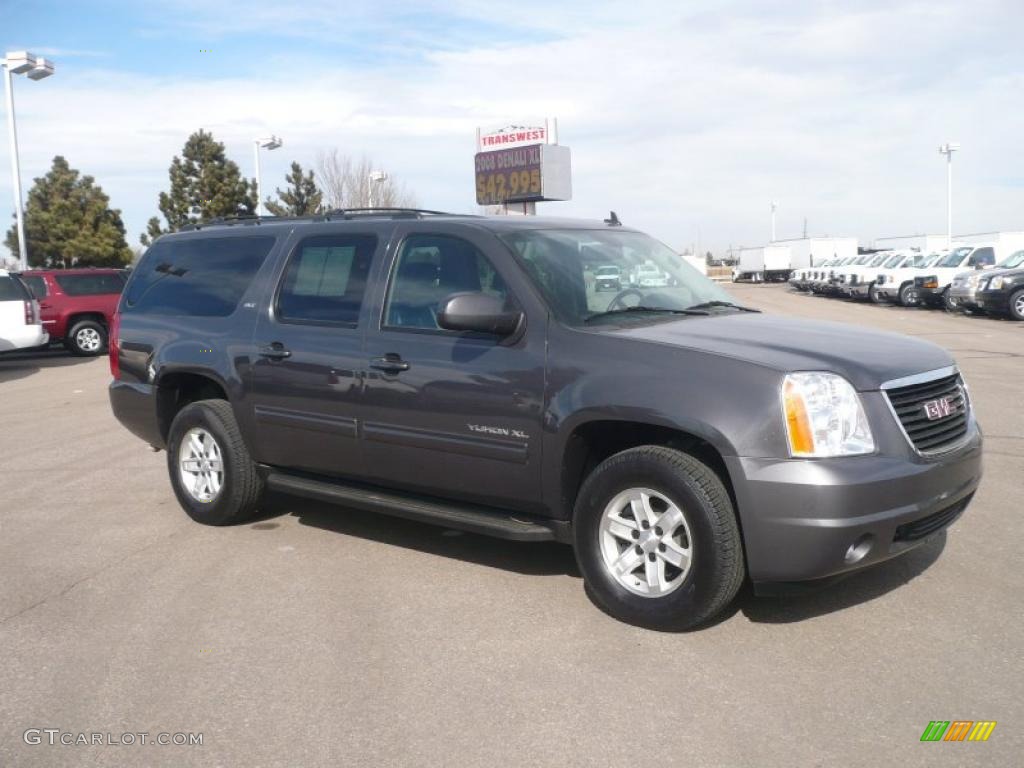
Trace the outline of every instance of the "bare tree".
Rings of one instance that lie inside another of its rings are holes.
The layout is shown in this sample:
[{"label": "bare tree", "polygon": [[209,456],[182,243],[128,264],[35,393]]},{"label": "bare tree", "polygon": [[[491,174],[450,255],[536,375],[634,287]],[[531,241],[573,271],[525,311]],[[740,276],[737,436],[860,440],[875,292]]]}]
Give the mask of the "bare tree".
[{"label": "bare tree", "polygon": [[390,174],[382,181],[371,181],[370,175],[381,168],[365,155],[357,159],[340,153],[335,147],[329,151],[319,151],[316,160],[316,173],[318,185],[323,194],[323,200],[325,209],[379,207],[416,207],[417,203],[414,195]]}]

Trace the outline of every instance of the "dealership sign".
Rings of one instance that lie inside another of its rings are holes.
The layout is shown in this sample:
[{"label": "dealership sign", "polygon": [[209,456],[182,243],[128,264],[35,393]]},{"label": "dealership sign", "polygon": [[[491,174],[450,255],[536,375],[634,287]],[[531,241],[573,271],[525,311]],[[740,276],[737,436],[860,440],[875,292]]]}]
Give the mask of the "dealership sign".
[{"label": "dealership sign", "polygon": [[485,151],[495,149],[517,147],[538,144],[557,144],[557,120],[544,118],[519,121],[498,126],[477,129],[478,151]]},{"label": "dealership sign", "polygon": [[476,200],[479,205],[497,205],[515,202],[536,202],[550,200],[571,200],[571,168],[569,147],[537,142],[530,145],[479,152],[475,155]]}]

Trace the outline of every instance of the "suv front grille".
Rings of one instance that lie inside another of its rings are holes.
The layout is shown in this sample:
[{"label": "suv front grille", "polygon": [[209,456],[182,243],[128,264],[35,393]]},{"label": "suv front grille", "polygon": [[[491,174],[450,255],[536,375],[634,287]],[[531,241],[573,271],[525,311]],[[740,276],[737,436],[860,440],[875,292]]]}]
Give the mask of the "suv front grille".
[{"label": "suv front grille", "polygon": [[959,372],[951,375],[925,382],[885,390],[886,395],[907,436],[917,450],[923,453],[936,453],[948,449],[961,440],[967,432],[968,426],[969,402]]}]

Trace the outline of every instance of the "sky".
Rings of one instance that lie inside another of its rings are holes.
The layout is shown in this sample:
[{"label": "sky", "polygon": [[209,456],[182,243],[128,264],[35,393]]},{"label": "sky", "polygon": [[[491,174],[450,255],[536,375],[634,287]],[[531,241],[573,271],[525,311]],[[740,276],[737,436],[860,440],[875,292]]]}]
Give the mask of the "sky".
[{"label": "sky", "polygon": [[[573,201],[540,203],[539,214],[603,219],[609,211],[678,249],[763,245],[770,237],[770,202],[776,201],[778,238],[812,235],[857,236],[863,244],[884,236],[946,231],[946,162],[936,149],[946,140],[962,143],[953,161],[955,233],[1024,229],[1024,4],[1021,0],[813,2],[634,0],[628,3],[453,0],[302,1],[170,0],[161,3],[0,1],[0,51],[28,50],[56,61],[56,75],[42,81],[14,78],[23,189],[27,190],[58,153],[102,186],[122,215],[134,246],[168,184],[167,168],[190,134],[201,127],[213,133],[247,177],[255,176],[252,139],[272,133],[284,138],[283,148],[261,154],[264,192],[281,185],[292,160],[311,168],[320,149],[367,156],[411,189],[422,207],[476,213],[473,171],[476,127],[550,116],[558,119],[560,141],[572,151]],[[13,221],[11,162],[6,132],[0,144],[0,222]]]}]

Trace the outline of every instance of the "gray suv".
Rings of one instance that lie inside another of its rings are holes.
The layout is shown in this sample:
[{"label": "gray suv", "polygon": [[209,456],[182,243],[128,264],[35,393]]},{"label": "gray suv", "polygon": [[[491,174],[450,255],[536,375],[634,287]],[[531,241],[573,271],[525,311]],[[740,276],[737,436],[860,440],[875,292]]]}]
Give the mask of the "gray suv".
[{"label": "gray suv", "polygon": [[[110,398],[115,415],[133,434],[166,453],[171,485],[186,513],[203,524],[224,525],[251,519],[269,489],[520,541],[555,540],[573,545],[589,594],[602,609],[623,621],[659,628],[685,628],[704,623],[729,604],[747,577],[758,591],[837,576],[901,554],[944,529],[965,510],[981,479],[982,440],[966,387],[951,355],[934,344],[894,334],[762,314],[741,306],[658,241],[612,221],[605,223],[526,217],[484,218],[408,210],[341,211],[303,219],[253,218],[212,222],[161,238],[147,251],[125,288],[110,338]],[[599,292],[585,273],[594,259],[625,274],[653,264],[669,284]]]}]

